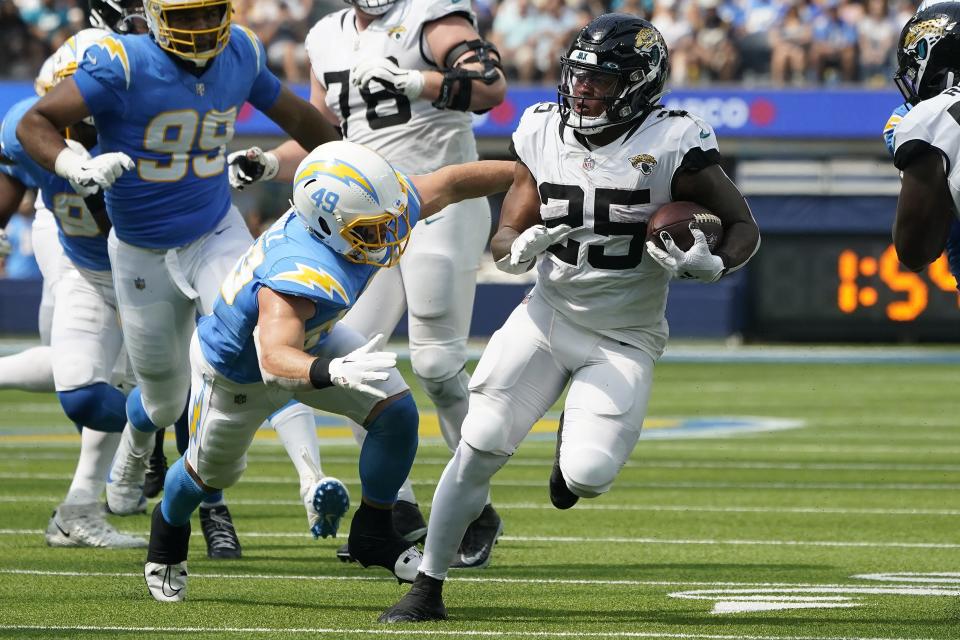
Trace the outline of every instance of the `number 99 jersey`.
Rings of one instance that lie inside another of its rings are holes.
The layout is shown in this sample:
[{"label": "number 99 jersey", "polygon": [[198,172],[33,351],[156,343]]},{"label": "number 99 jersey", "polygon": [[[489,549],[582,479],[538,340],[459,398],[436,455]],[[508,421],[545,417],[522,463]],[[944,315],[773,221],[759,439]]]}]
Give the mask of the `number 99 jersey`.
[{"label": "number 99 jersey", "polygon": [[956,210],[960,213],[960,88],[954,87],[946,90],[932,98],[922,101],[905,114],[894,131],[894,165],[901,170],[911,162],[917,154],[931,148],[940,152],[946,160],[946,167],[948,186]]},{"label": "number 99 jersey", "polygon": [[662,206],[673,201],[672,188],[674,176],[682,170],[696,171],[721,161],[715,135],[709,124],[685,112],[656,109],[615,141],[590,151],[577,140],[572,129],[563,125],[556,103],[541,103],[527,108],[513,136],[513,147],[536,181],[541,201],[540,213],[546,227],[567,224],[576,229],[565,245],[553,245],[538,258],[536,294],[572,321],[606,336],[640,348],[656,359],[663,353],[668,333],[665,315],[669,274],[645,254],[647,220]]},{"label": "number 99 jersey", "polygon": [[339,119],[344,138],[367,146],[389,159],[394,166],[409,174],[425,174],[447,165],[475,160],[477,155],[470,113],[434,108],[429,100],[419,99],[412,102],[404,96],[389,93],[373,80],[369,90],[362,90],[351,83],[351,71],[362,59],[389,57],[402,69],[438,70],[438,63],[433,60],[423,34],[425,24],[450,15],[461,14],[475,24],[475,17],[467,0],[398,0],[388,12],[374,21],[362,33],[356,30],[354,9],[350,8],[335,12],[320,20],[306,36],[306,45],[313,73],[326,91],[326,104]]}]

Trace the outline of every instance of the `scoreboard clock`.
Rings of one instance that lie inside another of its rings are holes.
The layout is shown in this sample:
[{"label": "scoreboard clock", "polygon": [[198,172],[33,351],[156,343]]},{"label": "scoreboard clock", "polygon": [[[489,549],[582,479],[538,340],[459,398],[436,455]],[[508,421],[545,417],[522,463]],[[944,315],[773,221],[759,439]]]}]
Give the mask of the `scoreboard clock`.
[{"label": "scoreboard clock", "polygon": [[960,297],[944,255],[921,274],[910,272],[900,265],[888,235],[860,235],[847,236],[787,235],[765,237],[758,253],[750,264],[751,312],[750,335],[765,339],[851,341],[960,341]]}]

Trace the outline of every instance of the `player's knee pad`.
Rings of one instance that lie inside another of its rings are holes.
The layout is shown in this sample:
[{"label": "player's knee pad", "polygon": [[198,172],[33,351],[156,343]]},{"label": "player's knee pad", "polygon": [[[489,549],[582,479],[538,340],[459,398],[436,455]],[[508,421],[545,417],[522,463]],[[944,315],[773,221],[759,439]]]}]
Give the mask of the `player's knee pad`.
[{"label": "player's knee pad", "polygon": [[512,448],[509,444],[509,436],[510,428],[513,423],[513,411],[507,402],[492,398],[482,393],[473,393],[470,397],[470,406],[469,411],[463,423],[461,433],[461,441],[478,451],[490,453],[512,455]]},{"label": "player's knee pad", "polygon": [[104,382],[100,382],[73,390],[58,392],[60,403],[68,418],[78,425],[86,426],[97,431],[110,432],[122,432],[126,422],[126,401],[122,392]]},{"label": "player's knee pad", "polygon": [[424,390],[437,407],[450,407],[469,398],[469,375],[462,368],[448,378],[439,380],[423,378],[419,379]]},{"label": "player's knee pad", "polygon": [[367,434],[361,449],[359,465],[363,495],[376,502],[387,504],[394,502],[398,491],[411,469],[418,445],[419,414],[411,394],[407,393],[394,401],[366,426]]},{"label": "player's knee pad", "polygon": [[425,385],[429,382],[437,382],[449,380],[458,374],[464,367],[467,359],[465,339],[457,342],[447,344],[415,345],[411,351],[411,363],[414,373]]},{"label": "player's knee pad", "polygon": [[585,498],[594,498],[608,491],[612,485],[620,467],[612,457],[607,453],[598,449],[587,448],[580,449],[568,455],[561,455],[560,462],[561,471],[569,489],[576,495]]}]

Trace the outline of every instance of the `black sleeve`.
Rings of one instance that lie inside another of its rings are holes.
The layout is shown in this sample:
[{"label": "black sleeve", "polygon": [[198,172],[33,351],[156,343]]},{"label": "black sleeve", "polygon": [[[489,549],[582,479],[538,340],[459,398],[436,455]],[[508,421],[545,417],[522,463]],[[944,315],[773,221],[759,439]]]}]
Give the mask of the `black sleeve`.
[{"label": "black sleeve", "polygon": [[897,169],[902,171],[914,161],[918,156],[923,154],[929,149],[933,149],[939,152],[946,162],[945,168],[945,172],[948,176],[950,172],[950,158],[943,151],[924,140],[917,139],[913,139],[906,142],[896,149],[894,157],[894,164]]}]

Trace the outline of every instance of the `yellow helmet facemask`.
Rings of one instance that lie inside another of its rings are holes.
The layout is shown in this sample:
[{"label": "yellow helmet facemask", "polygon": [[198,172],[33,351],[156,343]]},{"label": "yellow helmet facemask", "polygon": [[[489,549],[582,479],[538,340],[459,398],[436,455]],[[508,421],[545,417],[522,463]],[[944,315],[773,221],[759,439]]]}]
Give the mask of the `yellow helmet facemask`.
[{"label": "yellow helmet facemask", "polygon": [[[146,19],[155,40],[161,48],[183,58],[202,65],[223,51],[229,41],[232,18],[231,0],[145,0],[144,5]],[[193,18],[192,22],[201,23],[201,15],[208,26],[180,26],[185,18]],[[206,10],[212,13],[206,15]]]},{"label": "yellow helmet facemask", "polygon": [[400,214],[385,213],[378,216],[358,218],[346,224],[340,231],[340,236],[354,249],[343,255],[351,262],[382,267],[389,267],[398,263],[409,241],[410,235],[409,215],[405,206]]}]

